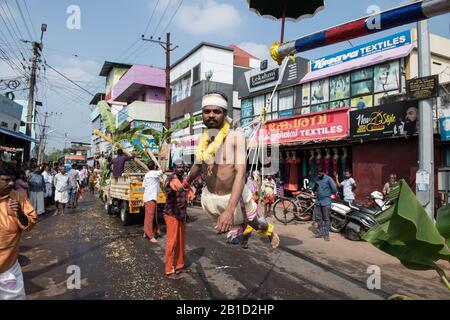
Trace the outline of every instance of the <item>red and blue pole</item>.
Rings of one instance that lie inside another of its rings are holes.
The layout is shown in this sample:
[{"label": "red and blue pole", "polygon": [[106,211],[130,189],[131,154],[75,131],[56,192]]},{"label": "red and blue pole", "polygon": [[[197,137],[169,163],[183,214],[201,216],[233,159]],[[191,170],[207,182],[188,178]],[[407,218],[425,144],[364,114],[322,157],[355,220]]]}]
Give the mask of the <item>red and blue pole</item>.
[{"label": "red and blue pole", "polygon": [[[296,40],[280,44],[274,44],[271,49],[272,58],[279,63],[287,56],[306,51],[356,38],[376,33],[407,24],[416,22],[440,15],[450,12],[450,0],[423,0],[401,6],[379,13],[377,17],[373,16],[368,16],[302,37]],[[378,28],[373,25],[373,20],[378,20],[380,24]]]}]

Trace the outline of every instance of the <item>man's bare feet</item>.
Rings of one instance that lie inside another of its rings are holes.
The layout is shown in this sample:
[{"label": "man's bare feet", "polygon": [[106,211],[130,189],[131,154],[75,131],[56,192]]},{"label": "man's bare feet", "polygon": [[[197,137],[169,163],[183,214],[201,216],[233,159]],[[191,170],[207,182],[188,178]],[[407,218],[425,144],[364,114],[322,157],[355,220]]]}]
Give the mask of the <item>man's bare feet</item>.
[{"label": "man's bare feet", "polygon": [[156,244],[160,242],[154,238],[153,238],[149,240],[150,242]]},{"label": "man's bare feet", "polygon": [[280,240],[279,235],[278,237],[277,233],[273,232],[270,238],[272,247],[273,248],[275,249],[276,248],[279,246]]}]

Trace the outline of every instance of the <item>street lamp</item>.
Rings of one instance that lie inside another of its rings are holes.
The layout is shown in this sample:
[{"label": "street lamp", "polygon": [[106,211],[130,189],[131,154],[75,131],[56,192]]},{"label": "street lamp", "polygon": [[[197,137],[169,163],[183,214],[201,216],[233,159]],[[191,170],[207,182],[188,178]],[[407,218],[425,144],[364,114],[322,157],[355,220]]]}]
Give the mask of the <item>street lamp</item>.
[{"label": "street lamp", "polygon": [[43,35],[45,31],[46,33],[47,29],[47,24],[43,23],[41,26],[41,38],[40,40],[42,46]]}]

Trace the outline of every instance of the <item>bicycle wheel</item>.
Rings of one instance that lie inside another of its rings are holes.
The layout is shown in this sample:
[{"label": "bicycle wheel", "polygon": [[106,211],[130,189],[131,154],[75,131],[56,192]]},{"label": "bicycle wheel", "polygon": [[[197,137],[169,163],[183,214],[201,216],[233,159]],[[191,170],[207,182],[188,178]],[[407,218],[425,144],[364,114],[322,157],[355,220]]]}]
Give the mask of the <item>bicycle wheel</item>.
[{"label": "bicycle wheel", "polygon": [[312,220],[313,212],[313,208],[314,208],[311,204],[306,201],[300,201],[300,208],[298,208],[298,212],[296,216],[296,217],[298,220],[303,222],[310,221]]},{"label": "bicycle wheel", "polygon": [[291,222],[295,219],[297,211],[297,207],[295,203],[291,200],[287,198],[279,198],[274,204],[272,209],[273,213],[273,214],[278,221],[282,223],[287,224]]}]

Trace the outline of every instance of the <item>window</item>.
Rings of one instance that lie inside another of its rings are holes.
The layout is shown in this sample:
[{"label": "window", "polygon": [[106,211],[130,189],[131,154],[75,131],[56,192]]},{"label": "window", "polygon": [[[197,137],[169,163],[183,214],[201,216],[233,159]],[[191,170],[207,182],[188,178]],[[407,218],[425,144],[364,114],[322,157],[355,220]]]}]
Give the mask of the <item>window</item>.
[{"label": "window", "polygon": [[265,105],[265,96],[263,95],[261,96],[254,97],[253,102],[254,115],[257,116],[259,116],[261,113]]},{"label": "window", "polygon": [[194,84],[200,81],[200,64],[196,66],[193,69],[193,82]]},{"label": "window", "polygon": [[286,117],[291,116],[293,115],[294,99],[294,92],[293,88],[290,88],[285,90],[279,91],[279,98],[278,105],[279,113],[279,117]]},{"label": "window", "polygon": [[334,77],[330,78],[330,101],[348,98],[350,97],[350,76],[351,75],[347,74],[345,75],[341,75]]},{"label": "window", "polygon": [[1,127],[8,128],[8,123],[2,121],[1,123]]},{"label": "window", "polygon": [[311,87],[311,104],[317,104],[327,102],[329,101],[329,82],[328,78],[327,78],[312,82]]},{"label": "window", "polygon": [[386,63],[375,66],[374,71],[374,76],[375,92],[381,92],[385,91],[396,90],[400,87],[399,72],[399,62],[400,61],[396,60],[391,62]]},{"label": "window", "polygon": [[371,80],[363,80],[365,81],[361,81],[354,83],[352,83],[351,88],[352,97],[353,96],[357,96],[362,95],[369,94],[373,92],[373,81]]},{"label": "window", "polygon": [[353,98],[351,101],[351,106],[354,108],[359,109],[363,109],[374,106],[373,105],[373,95],[365,95],[367,96],[356,97],[358,98]]}]

